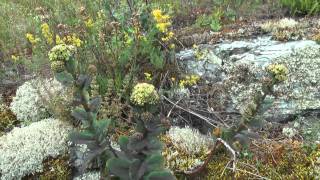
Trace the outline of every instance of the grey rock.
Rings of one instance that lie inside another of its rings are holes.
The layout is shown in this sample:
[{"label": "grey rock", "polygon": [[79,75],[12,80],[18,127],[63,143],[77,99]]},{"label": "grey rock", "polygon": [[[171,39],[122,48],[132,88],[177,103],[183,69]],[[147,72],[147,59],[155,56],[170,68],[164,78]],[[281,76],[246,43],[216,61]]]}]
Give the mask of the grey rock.
[{"label": "grey rock", "polygon": [[[320,109],[320,46],[315,41],[305,40],[286,42],[281,42],[273,40],[269,37],[261,37],[256,39],[230,42],[224,42],[214,45],[203,45],[197,50],[190,49],[182,51],[177,54],[180,64],[187,74],[196,74],[210,82],[220,82],[226,79],[229,74],[223,72],[232,72],[234,67],[245,64],[251,67],[251,71],[256,74],[263,72],[266,66],[273,63],[280,63],[285,65],[289,68],[288,80],[281,84],[276,86],[275,91],[278,97],[267,97],[263,106],[267,109],[263,115],[268,121],[286,122],[292,120],[294,116],[307,109]],[[238,109],[246,103],[252,93],[262,87],[257,81],[253,81],[249,84],[239,84],[235,82],[230,90],[233,101],[233,106]],[[197,51],[205,55],[196,58]],[[224,70],[229,69],[229,71]]]}]

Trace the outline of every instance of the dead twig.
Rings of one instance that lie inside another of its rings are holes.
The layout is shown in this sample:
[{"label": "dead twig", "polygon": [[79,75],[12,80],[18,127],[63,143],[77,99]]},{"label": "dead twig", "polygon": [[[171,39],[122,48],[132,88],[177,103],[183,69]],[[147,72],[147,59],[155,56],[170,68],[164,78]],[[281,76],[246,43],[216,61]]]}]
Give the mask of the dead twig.
[{"label": "dead twig", "polygon": [[216,142],[212,148],[210,150],[207,158],[203,164],[194,169],[189,171],[187,171],[183,172],[188,175],[194,175],[200,172],[204,169],[206,168],[213,156],[216,149],[217,149],[218,145],[222,144],[232,155],[231,161],[229,161],[227,165],[230,165],[228,164],[232,163],[232,169],[235,174],[236,169],[236,165],[237,161],[236,160],[236,155],[239,153],[232,149],[232,148],[229,144],[222,139],[221,138],[217,138]]},{"label": "dead twig", "polygon": [[173,102],[168,98],[167,97],[162,95],[162,96],[164,99],[178,108],[195,116],[196,116],[205,121],[212,126],[216,128],[217,127],[219,127],[211,122],[213,122],[219,125],[219,126],[223,126],[223,124],[219,122],[209,118],[203,116],[195,112],[190,110],[191,109],[186,109],[178,105]]}]

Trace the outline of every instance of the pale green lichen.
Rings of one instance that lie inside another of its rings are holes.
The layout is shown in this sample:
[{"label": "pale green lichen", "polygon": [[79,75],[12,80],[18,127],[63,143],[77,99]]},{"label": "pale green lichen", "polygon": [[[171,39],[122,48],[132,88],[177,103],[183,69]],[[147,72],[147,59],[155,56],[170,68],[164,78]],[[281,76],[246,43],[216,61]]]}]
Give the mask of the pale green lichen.
[{"label": "pale green lichen", "polygon": [[155,88],[152,84],[144,83],[138,83],[133,89],[130,99],[132,103],[139,106],[143,106],[149,104],[156,104],[159,100],[159,96]]},{"label": "pale green lichen", "polygon": [[263,24],[260,26],[263,31],[266,32],[271,33],[273,38],[280,41],[296,40],[300,38],[302,38],[301,37],[303,33],[300,29],[300,24],[296,21],[293,19],[284,18],[277,21],[268,21]]},{"label": "pale green lichen", "polygon": [[0,179],[3,180],[20,179],[27,175],[43,171],[43,166],[42,162],[46,159],[50,157],[54,158],[65,153],[67,149],[67,142],[68,136],[72,128],[72,126],[64,122],[60,121],[56,119],[46,119],[41,121],[33,123],[27,127],[19,128],[15,128],[9,133],[1,137],[0,138],[0,174],[2,175]]},{"label": "pale green lichen", "polygon": [[192,169],[203,163],[207,156],[209,149],[213,144],[213,140],[208,136],[202,135],[198,130],[187,127],[183,128],[177,127],[171,127],[166,136],[165,135],[162,139],[168,144],[163,152],[163,156],[165,157],[166,161],[166,166],[174,171],[180,172],[183,171],[187,171]]}]

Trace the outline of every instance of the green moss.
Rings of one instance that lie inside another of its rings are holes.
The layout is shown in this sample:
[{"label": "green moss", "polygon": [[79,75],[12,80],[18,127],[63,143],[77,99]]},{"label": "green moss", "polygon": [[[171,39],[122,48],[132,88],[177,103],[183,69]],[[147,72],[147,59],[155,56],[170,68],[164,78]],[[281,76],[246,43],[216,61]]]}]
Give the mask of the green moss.
[{"label": "green moss", "polygon": [[[305,148],[302,148],[302,144],[295,142],[285,142],[289,144],[275,143],[267,145],[269,147],[261,147],[260,151],[253,152],[254,154],[252,158],[247,158],[239,159],[237,166],[238,170],[234,173],[226,167],[230,159],[227,154],[222,154],[214,156],[207,168],[207,174],[203,175],[205,179],[227,179],[233,176],[237,179],[246,179],[251,178],[266,177],[272,179],[315,179],[319,178],[319,174],[320,160],[320,149],[310,151],[306,151]],[[270,152],[266,151],[261,151],[261,149],[267,150],[271,150]]]},{"label": "green moss", "polygon": [[65,155],[64,156],[60,156],[56,158],[52,159],[48,159],[43,163],[44,169],[43,167],[43,172],[28,176],[23,178],[25,180],[33,179],[46,180],[63,180],[72,179],[71,172],[71,167],[69,163],[69,156]]},{"label": "green moss", "polygon": [[18,122],[15,115],[9,110],[11,109],[5,108],[1,108],[0,111],[0,136],[4,134],[6,132],[13,128],[14,126],[18,124]]}]

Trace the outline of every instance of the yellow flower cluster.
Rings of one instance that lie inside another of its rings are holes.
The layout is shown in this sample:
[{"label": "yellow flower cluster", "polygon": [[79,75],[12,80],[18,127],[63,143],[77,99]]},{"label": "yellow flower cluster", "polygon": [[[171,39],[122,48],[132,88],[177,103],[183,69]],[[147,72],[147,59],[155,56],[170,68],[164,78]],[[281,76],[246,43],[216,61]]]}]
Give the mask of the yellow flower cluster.
[{"label": "yellow flower cluster", "polygon": [[189,76],[187,75],[185,78],[185,79],[180,80],[179,85],[182,89],[183,88],[186,86],[192,86],[197,84],[197,83],[200,79],[201,78],[197,75],[193,75]]},{"label": "yellow flower cluster", "polygon": [[69,44],[73,45],[77,47],[80,47],[83,43],[83,41],[79,38],[75,35],[77,34],[72,34],[71,36],[69,35],[63,38],[64,42],[68,43]]},{"label": "yellow flower cluster", "polygon": [[51,33],[49,25],[47,23],[43,23],[41,26],[41,30],[42,34],[45,38],[48,44],[51,44],[49,45],[53,44],[53,34]]},{"label": "yellow flower cluster", "polygon": [[89,19],[85,21],[85,26],[88,28],[92,28],[94,25],[93,19],[91,18],[89,18]]},{"label": "yellow flower cluster", "polygon": [[131,95],[130,99],[132,103],[139,106],[143,106],[149,104],[156,104],[159,100],[159,96],[155,88],[152,84],[144,83],[138,83],[133,89],[132,95]]},{"label": "yellow flower cluster", "polygon": [[55,46],[49,51],[48,55],[51,62],[51,69],[56,73],[64,71],[65,67],[65,62],[70,60],[71,57],[75,54],[76,50],[76,48],[72,45],[60,44]]},{"label": "yellow flower cluster", "polygon": [[38,42],[41,40],[39,38],[35,38],[35,36],[33,34],[29,33],[27,33],[26,36],[27,40],[33,45],[34,45]]},{"label": "yellow flower cluster", "polygon": [[169,41],[174,37],[174,33],[170,31],[171,32],[167,33],[168,34],[164,37],[160,39],[165,42],[168,41]]},{"label": "yellow flower cluster", "polygon": [[19,56],[11,55],[12,60],[15,62],[19,59]]},{"label": "yellow flower cluster", "polygon": [[267,67],[267,71],[276,79],[274,80],[280,81],[278,82],[285,81],[287,79],[288,71],[288,69],[282,64],[272,64]]},{"label": "yellow flower cluster", "polygon": [[56,35],[56,43],[57,45],[62,44],[69,44],[74,46],[79,47],[83,44],[83,41],[79,38],[78,38],[76,34],[71,34],[73,35],[69,35],[65,37],[62,40],[61,37],[58,35]]},{"label": "yellow flower cluster", "polygon": [[171,27],[170,16],[168,15],[164,15],[162,11],[160,9],[156,9],[152,11],[152,13],[153,17],[156,22],[156,26],[159,31],[165,34],[164,37],[161,38],[162,41],[166,42],[172,39],[174,35],[175,34],[171,31],[169,31],[170,25]]},{"label": "yellow flower cluster", "polygon": [[147,81],[151,81],[152,79],[152,74],[146,72],[145,74],[144,72],[145,78]]}]

